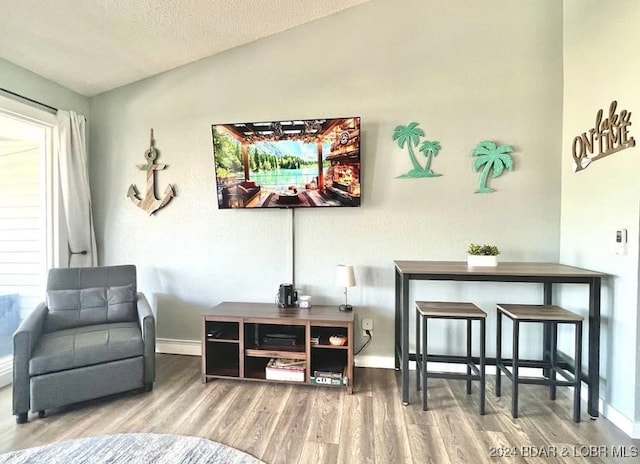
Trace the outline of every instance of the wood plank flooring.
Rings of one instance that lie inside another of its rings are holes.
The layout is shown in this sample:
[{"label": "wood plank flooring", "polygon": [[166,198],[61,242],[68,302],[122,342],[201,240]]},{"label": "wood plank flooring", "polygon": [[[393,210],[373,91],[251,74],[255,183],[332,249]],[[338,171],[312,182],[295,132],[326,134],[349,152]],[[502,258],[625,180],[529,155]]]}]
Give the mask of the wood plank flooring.
[{"label": "wood plank flooring", "polygon": [[[464,382],[435,379],[429,383],[429,411],[422,411],[419,396],[413,388],[410,406],[401,406],[400,375],[394,370],[357,368],[353,396],[341,389],[225,380],[217,380],[204,384],[200,380],[200,357],[157,355],[157,381],[151,393],[127,394],[49,413],[43,420],[31,413],[29,423],[18,426],[11,414],[11,386],[0,389],[0,452],[41,445],[57,441],[97,435],[130,432],[170,433],[205,437],[245,451],[271,464],[282,463],[390,463],[484,463],[504,461],[512,463],[640,463],[640,440],[631,440],[603,417],[593,421],[584,413],[580,424],[572,423],[572,400],[568,389],[560,389],[556,402],[549,401],[545,387],[530,385],[520,386],[520,418],[514,420],[510,413],[510,383],[505,381],[502,398],[494,397],[494,377],[487,377],[487,414],[479,417],[476,385],[472,395],[466,395]],[[550,456],[528,457],[542,451]],[[617,457],[624,451],[629,457]],[[411,372],[412,387],[416,380]]]}]

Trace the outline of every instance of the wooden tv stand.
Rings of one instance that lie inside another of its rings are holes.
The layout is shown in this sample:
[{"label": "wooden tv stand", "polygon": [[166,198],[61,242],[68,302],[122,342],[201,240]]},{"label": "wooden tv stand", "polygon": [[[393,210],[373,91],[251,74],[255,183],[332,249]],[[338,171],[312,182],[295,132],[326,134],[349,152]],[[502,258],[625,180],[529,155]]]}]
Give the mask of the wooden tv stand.
[{"label": "wooden tv stand", "polygon": [[[223,302],[202,314],[202,379],[205,384],[210,379],[219,378],[318,385],[328,382],[327,377],[317,379],[316,372],[333,373],[338,380],[332,381],[353,394],[353,366],[354,312],[340,312],[336,306],[314,306],[310,309],[280,308],[274,303],[261,303]],[[304,364],[304,381],[267,380],[266,369],[270,359],[283,358],[296,360]],[[331,345],[328,340],[331,335],[347,336],[347,343],[342,346]],[[282,335],[289,347],[277,341]],[[320,337],[317,344],[311,343],[314,337]]]}]

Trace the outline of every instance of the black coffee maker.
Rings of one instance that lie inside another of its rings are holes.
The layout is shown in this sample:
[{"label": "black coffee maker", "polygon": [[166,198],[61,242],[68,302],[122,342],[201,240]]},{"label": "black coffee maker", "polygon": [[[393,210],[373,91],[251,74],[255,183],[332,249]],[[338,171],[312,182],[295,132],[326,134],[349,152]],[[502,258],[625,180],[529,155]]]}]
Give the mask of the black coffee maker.
[{"label": "black coffee maker", "polygon": [[281,284],[279,288],[278,294],[277,298],[278,306],[282,308],[289,308],[294,307],[297,303],[298,295],[292,284]]}]

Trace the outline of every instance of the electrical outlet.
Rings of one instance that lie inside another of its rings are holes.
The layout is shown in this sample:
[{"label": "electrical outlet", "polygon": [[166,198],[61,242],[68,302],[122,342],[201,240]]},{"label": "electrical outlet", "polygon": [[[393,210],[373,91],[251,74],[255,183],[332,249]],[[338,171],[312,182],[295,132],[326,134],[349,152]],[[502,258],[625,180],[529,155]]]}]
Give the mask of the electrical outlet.
[{"label": "electrical outlet", "polygon": [[373,319],[371,318],[363,318],[361,322],[362,327],[363,331],[362,332],[363,336],[367,336],[367,332],[366,331],[372,332],[373,330]]}]

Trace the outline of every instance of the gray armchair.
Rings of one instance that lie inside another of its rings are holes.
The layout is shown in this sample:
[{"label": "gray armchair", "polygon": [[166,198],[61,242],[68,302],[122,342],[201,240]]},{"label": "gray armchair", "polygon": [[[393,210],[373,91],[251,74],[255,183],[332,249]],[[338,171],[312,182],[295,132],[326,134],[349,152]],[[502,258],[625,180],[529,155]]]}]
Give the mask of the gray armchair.
[{"label": "gray armchair", "polygon": [[18,423],[27,422],[29,409],[43,417],[46,410],[135,389],[151,390],[155,379],[155,320],[149,304],[143,294],[137,292],[135,265],[83,268],[51,269],[48,274],[46,302],[40,303],[18,328],[13,337],[14,349],[13,388],[13,413]]}]

